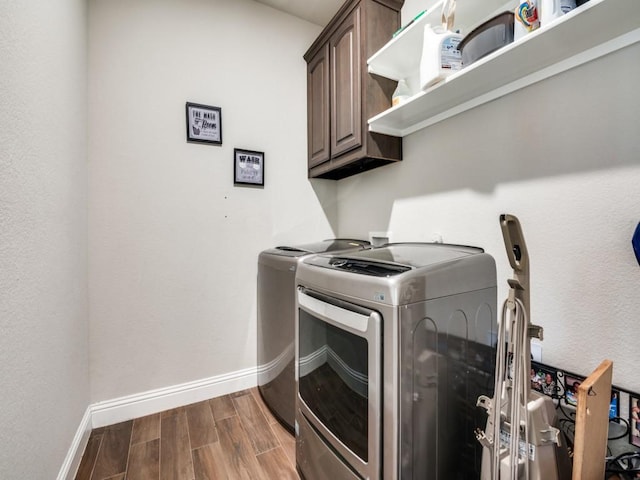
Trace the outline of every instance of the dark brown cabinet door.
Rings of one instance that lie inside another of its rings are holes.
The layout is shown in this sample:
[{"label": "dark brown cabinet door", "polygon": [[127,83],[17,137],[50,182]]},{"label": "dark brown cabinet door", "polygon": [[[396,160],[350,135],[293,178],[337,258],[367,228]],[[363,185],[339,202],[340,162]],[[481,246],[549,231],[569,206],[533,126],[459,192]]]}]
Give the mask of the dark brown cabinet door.
[{"label": "dark brown cabinet door", "polygon": [[330,103],[329,92],[330,79],[329,74],[329,44],[322,47],[308,64],[307,71],[308,128],[308,146],[309,168],[316,166],[329,160],[330,154],[329,125],[330,127],[329,107]]},{"label": "dark brown cabinet door", "polygon": [[345,20],[335,33],[330,42],[332,104],[331,109],[331,151],[333,156],[337,156],[362,145],[361,85],[360,58],[360,10],[358,6]]},{"label": "dark brown cabinet door", "polygon": [[367,58],[385,45],[399,26],[400,10],[404,0],[347,0],[304,55],[307,64],[308,154],[309,178],[339,179],[401,160],[402,156],[402,139],[368,131],[368,119],[391,106],[391,97],[397,82],[369,74],[366,65]]}]

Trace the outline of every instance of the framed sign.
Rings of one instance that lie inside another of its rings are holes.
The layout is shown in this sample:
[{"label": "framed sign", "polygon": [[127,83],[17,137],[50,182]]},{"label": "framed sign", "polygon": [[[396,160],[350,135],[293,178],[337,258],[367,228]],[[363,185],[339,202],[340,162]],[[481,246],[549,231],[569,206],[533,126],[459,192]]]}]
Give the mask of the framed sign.
[{"label": "framed sign", "polygon": [[264,186],[264,166],[265,159],[264,152],[260,152],[235,148],[234,151],[234,184],[239,184]]},{"label": "framed sign", "polygon": [[186,116],[187,142],[221,145],[222,139],[221,108],[217,107],[187,102],[186,105]]}]

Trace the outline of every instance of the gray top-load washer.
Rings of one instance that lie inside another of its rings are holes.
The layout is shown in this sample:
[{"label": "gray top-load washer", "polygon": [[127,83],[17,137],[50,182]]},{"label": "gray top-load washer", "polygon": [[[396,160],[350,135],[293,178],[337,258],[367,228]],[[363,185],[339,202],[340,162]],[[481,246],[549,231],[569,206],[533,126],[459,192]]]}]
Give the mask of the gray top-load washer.
[{"label": "gray top-load washer", "polygon": [[298,263],[311,255],[321,253],[356,251],[371,248],[370,242],[364,240],[350,239],[329,239],[314,243],[295,246],[282,246],[260,252],[258,263],[257,304],[257,339],[258,387],[264,401],[281,423],[293,431],[295,413],[294,342],[295,300],[295,276]]},{"label": "gray top-load washer", "polygon": [[482,450],[474,435],[474,429],[485,425],[486,414],[476,407],[477,396],[492,390],[497,336],[496,307],[496,271],[494,259],[480,248],[442,244],[403,243],[359,252],[308,257],[299,266],[296,278],[298,339],[296,356],[298,391],[296,411],[296,458],[299,469],[308,480],[332,480],[336,478],[383,478],[387,480],[414,478],[469,480],[479,477]]}]

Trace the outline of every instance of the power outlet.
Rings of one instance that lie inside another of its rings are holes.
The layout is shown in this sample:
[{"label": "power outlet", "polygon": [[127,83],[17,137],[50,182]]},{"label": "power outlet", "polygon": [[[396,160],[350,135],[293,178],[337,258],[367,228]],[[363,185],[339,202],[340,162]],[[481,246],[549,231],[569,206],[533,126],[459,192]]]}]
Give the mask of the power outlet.
[{"label": "power outlet", "polygon": [[390,238],[391,232],[387,231],[377,231],[373,232],[369,232],[369,240],[371,244],[375,247],[380,247],[388,243]]},{"label": "power outlet", "polygon": [[542,363],[542,346],[538,343],[531,342],[531,350],[532,360],[539,363]]}]

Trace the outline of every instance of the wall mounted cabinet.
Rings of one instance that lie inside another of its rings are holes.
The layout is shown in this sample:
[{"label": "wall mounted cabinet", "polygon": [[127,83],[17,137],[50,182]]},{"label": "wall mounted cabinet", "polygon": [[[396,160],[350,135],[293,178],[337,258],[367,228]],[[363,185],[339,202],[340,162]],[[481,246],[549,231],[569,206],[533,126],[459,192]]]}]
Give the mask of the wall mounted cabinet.
[{"label": "wall mounted cabinet", "polygon": [[307,63],[308,133],[308,157],[309,177],[339,179],[393,162],[401,160],[402,144],[401,139],[368,130],[367,119],[391,107],[391,97],[396,85],[396,81],[367,73],[366,59],[385,44],[399,27],[400,11],[403,1],[395,0],[350,0],[345,3],[303,57]]},{"label": "wall mounted cabinet", "polygon": [[[590,0],[579,7],[552,22],[455,73],[436,85],[414,94],[407,102],[369,118],[368,123],[371,131],[402,137],[475,107],[614,51],[640,41],[640,11],[637,0]],[[368,71],[396,80],[414,74],[419,68],[422,45],[422,32],[425,25],[437,23],[442,1],[435,6],[368,59]],[[472,17],[465,17],[465,11],[456,13],[456,17],[479,19],[500,4],[502,0],[487,0],[487,2],[469,2],[476,8],[484,4],[485,12],[472,11],[466,12]]]}]

